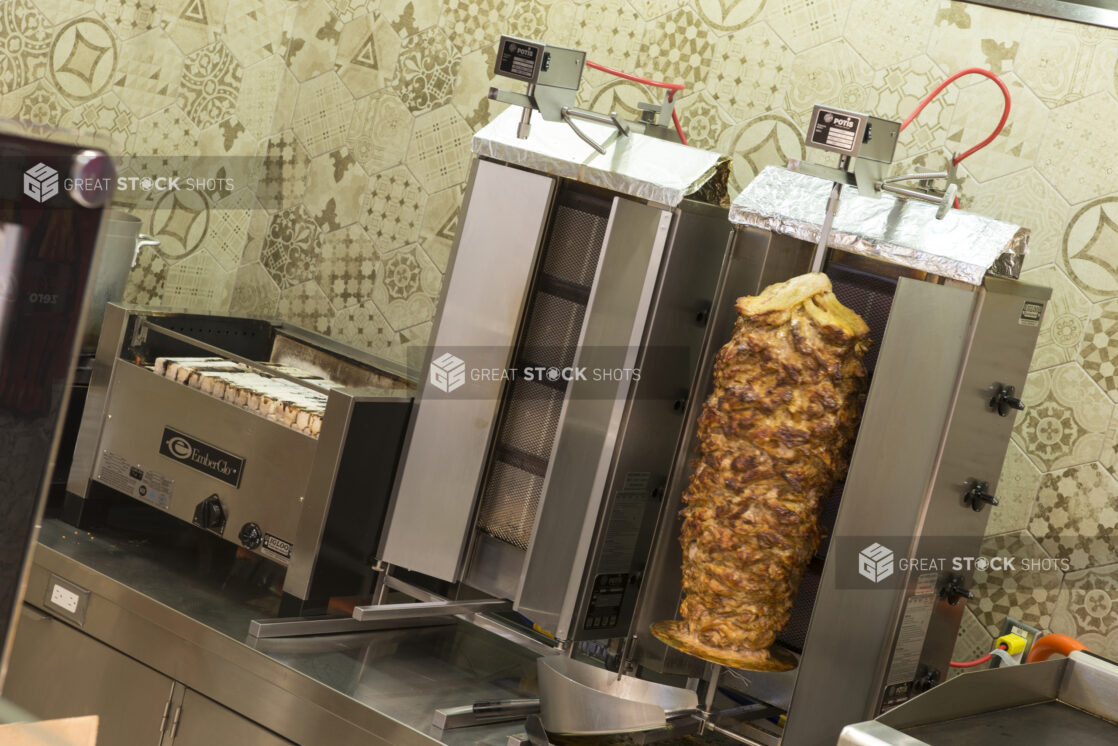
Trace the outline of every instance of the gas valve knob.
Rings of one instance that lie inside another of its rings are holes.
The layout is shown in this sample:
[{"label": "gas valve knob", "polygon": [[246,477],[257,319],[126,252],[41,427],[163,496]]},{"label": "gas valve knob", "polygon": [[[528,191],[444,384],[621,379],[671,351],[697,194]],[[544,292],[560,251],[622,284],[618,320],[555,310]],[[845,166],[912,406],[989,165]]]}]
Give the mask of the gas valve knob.
[{"label": "gas valve knob", "polygon": [[964,504],[970,505],[974,511],[979,512],[986,505],[997,506],[999,503],[997,497],[987,492],[988,486],[988,482],[983,481],[975,483],[973,487],[964,495]]},{"label": "gas valve knob", "polygon": [[203,528],[214,531],[219,534],[223,533],[226,522],[226,515],[222,504],[217,494],[212,494],[197,505],[194,514],[193,520],[195,524]]},{"label": "gas valve knob", "polygon": [[251,550],[259,547],[263,539],[263,534],[258,524],[253,522],[249,522],[243,525],[243,526],[238,534],[238,538],[244,547]]},{"label": "gas valve knob", "polygon": [[963,586],[963,578],[957,575],[953,575],[948,578],[946,585],[940,591],[939,595],[941,599],[945,599],[950,605],[955,606],[961,598],[969,600],[974,598],[974,593]]},{"label": "gas valve knob", "polygon": [[1025,410],[1025,405],[1021,400],[1015,396],[1015,387],[1011,385],[997,384],[997,391],[990,401],[989,405],[991,409],[997,412],[1000,416],[1004,417],[1008,415],[1010,409],[1021,411]]}]

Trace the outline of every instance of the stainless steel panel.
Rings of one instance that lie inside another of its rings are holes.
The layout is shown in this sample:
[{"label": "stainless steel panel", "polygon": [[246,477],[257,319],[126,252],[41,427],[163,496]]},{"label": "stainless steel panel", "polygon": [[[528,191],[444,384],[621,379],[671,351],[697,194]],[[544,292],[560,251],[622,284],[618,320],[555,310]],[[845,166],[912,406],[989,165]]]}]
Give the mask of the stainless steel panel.
[{"label": "stainless steel panel", "polygon": [[91,376],[67,482],[67,492],[85,498],[99,450],[98,446],[107,400],[107,394],[115,363],[122,345],[128,319],[128,312],[119,305],[109,304],[106,309],[92,367]]},{"label": "stainless steel panel", "polygon": [[907,729],[914,726],[977,714],[993,710],[1016,708],[1056,698],[1070,663],[1066,658],[1018,666],[1007,666],[970,673],[955,678],[891,710],[878,718],[879,722],[898,729]]},{"label": "stainless steel panel", "polygon": [[[951,411],[946,438],[925,514],[914,532],[924,536],[917,554],[979,557],[986,524],[991,513],[1006,507],[988,506],[977,512],[963,502],[963,497],[976,481],[987,481],[990,493],[997,494],[997,484],[1017,413],[1002,417],[988,406],[999,384],[1009,384],[1022,392],[1040,327],[1021,323],[1024,303],[1047,303],[1051,289],[991,277],[984,285],[977,311],[978,317],[959,382],[959,393]],[[938,604],[929,626],[920,662],[945,676],[962,619],[963,605]],[[955,573],[969,586],[972,572]],[[946,583],[948,573],[944,573],[939,582]],[[927,549],[929,541],[936,548]]]},{"label": "stainless steel panel", "polygon": [[519,578],[524,564],[525,552],[512,545],[490,535],[479,532],[475,537],[465,581],[472,587],[500,598],[512,599],[516,597]]},{"label": "stainless steel panel", "polygon": [[291,537],[294,542],[287,572],[284,579],[284,592],[300,598],[306,598],[320,548],[324,529],[350,423],[355,408],[353,398],[335,390],[328,393],[326,415],[323,419],[307,484],[300,497],[300,510],[297,514],[298,522]]},{"label": "stainless steel panel", "polygon": [[280,737],[192,690],[187,689],[184,695],[173,739],[169,743],[173,746],[212,746],[216,744],[235,744],[239,746],[284,746],[293,743]]},{"label": "stainless steel panel", "polygon": [[[191,523],[197,503],[217,493],[228,517],[224,535],[233,541],[244,522],[257,522],[262,531],[293,543],[316,447],[315,439],[129,363],[118,361],[110,389],[105,422],[93,478],[112,486],[105,470],[107,453],[117,454],[149,471],[156,471],[175,482],[168,504],[162,507],[178,518]],[[159,453],[164,428],[168,426],[246,459],[239,489]],[[287,558],[263,550],[263,546],[255,551],[286,565]]]},{"label": "stainless steel panel", "polygon": [[[492,360],[470,360],[472,366],[505,368],[509,359],[499,351],[511,350],[556,182],[552,178],[476,160],[462,211],[462,220],[452,265],[448,270],[442,308],[454,311],[441,313],[431,339],[432,351],[482,355]],[[405,460],[399,477],[381,554],[384,561],[446,580],[457,580],[500,396],[501,381],[477,383],[468,398],[442,392],[424,379],[411,422]]]},{"label": "stainless steel panel", "polygon": [[[519,585],[517,609],[561,639],[569,639],[573,613],[599,514],[620,422],[624,412],[629,381],[597,381],[589,380],[569,383],[554,454],[550,462],[530,548]],[[615,197],[575,365],[592,370],[632,369],[636,360],[663,251],[671,223],[672,212]]]},{"label": "stainless steel panel", "polygon": [[[952,407],[974,320],[976,292],[901,278],[897,288],[855,446],[833,535],[893,537],[913,535],[925,511],[946,427],[946,414]],[[842,727],[853,720],[871,718],[875,712],[904,594],[881,589],[836,588],[836,561],[855,561],[831,551],[826,562],[792,699],[792,710],[809,713],[807,717],[790,717],[784,739],[788,746],[809,746],[836,741]],[[843,687],[832,685],[841,678]]]},{"label": "stainless steel panel", "polygon": [[1072,653],[1071,659],[1072,663],[1061,684],[1059,698],[1070,706],[1080,709],[1111,721],[1118,723],[1118,664],[1083,652]]},{"label": "stainless steel panel", "polygon": [[98,743],[123,746],[154,746],[161,740],[164,706],[170,698],[173,683],[171,679],[55,619],[29,607],[24,607],[20,619],[3,696],[41,719],[89,715],[100,716]]}]

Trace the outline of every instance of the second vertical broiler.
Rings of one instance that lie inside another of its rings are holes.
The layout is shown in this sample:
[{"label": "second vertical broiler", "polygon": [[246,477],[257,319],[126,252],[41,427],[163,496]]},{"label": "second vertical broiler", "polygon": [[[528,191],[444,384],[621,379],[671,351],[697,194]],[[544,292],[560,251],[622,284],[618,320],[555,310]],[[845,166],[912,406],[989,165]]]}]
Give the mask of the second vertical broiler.
[{"label": "second vertical broiler", "polygon": [[620,138],[613,128],[588,123],[584,129],[608,147],[601,157],[562,123],[536,122],[529,140],[518,140],[516,110],[510,109],[479,133],[454,256],[431,345],[381,557],[389,565],[468,586],[511,601],[515,609],[561,641],[617,637],[626,631],[682,422],[682,412],[726,247],[726,208],[698,201],[697,194],[725,184],[725,160],[718,155],[634,133]]}]

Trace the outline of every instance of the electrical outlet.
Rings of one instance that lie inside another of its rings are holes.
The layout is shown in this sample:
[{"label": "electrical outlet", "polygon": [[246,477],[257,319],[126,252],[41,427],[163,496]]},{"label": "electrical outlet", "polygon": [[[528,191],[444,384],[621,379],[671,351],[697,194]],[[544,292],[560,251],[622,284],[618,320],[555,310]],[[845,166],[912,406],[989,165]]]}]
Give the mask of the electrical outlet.
[{"label": "electrical outlet", "polygon": [[76,613],[80,599],[79,595],[59,584],[55,584],[51,590],[50,603],[57,606],[71,614]]},{"label": "electrical outlet", "polygon": [[90,591],[51,573],[45,593],[43,604],[46,609],[79,626],[83,626],[87,607],[88,607]]},{"label": "electrical outlet", "polygon": [[[999,636],[1011,634],[1015,634],[1025,639],[1024,647],[1018,654],[1011,656],[1019,663],[1024,663],[1034,643],[1043,633],[1039,629],[1019,620],[1007,616],[1003,623]],[[991,668],[997,668],[1001,663],[1001,659],[995,656],[991,663]]]}]

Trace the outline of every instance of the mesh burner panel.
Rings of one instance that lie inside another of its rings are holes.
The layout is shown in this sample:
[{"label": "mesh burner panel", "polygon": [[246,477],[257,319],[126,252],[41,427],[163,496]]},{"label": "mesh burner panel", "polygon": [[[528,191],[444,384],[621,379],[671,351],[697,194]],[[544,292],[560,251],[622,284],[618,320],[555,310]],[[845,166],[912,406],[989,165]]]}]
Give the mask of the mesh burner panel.
[{"label": "mesh burner panel", "polygon": [[827,269],[827,273],[831,280],[834,292],[839,301],[860,315],[869,327],[873,344],[866,356],[865,364],[868,371],[874,370],[894,296],[896,289],[895,283],[887,279],[848,270],[833,265]]},{"label": "mesh burner panel", "polygon": [[[569,192],[561,195],[550,229],[542,261],[519,346],[518,359],[520,366],[565,367],[573,365],[591,286],[598,263],[608,221],[609,201]],[[492,453],[492,464],[482,493],[477,522],[479,529],[520,549],[528,549],[549,460],[555,441],[566,384],[560,379],[552,383],[517,380],[506,388],[504,404]]]}]

